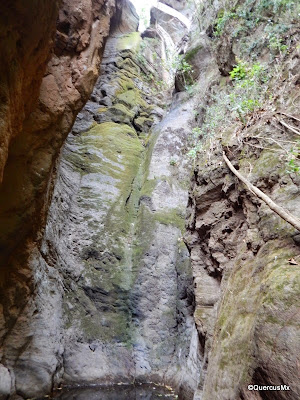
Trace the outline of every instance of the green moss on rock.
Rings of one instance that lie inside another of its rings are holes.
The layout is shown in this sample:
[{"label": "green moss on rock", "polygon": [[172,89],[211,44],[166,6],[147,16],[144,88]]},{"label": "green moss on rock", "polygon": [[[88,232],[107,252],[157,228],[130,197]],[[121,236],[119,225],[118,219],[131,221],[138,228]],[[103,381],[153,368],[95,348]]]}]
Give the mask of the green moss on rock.
[{"label": "green moss on rock", "polygon": [[147,103],[143,100],[139,91],[137,90],[129,90],[123,92],[119,94],[117,94],[117,100],[121,103],[123,104],[127,107],[131,109],[140,108],[142,107],[145,108],[147,107]]},{"label": "green moss on rock", "polygon": [[175,226],[180,229],[183,233],[184,232],[185,224],[185,216],[182,210],[180,209],[175,208],[175,209],[158,212],[155,212],[153,215],[154,219],[160,223],[166,225],[171,225]]},{"label": "green moss on rock", "polygon": [[[255,258],[246,261],[241,258],[237,263],[229,278],[227,288],[223,299],[215,328],[215,336],[212,354],[210,360],[210,364],[215,370],[219,370],[218,374],[212,374],[208,379],[207,384],[219,390],[225,375],[237,388],[245,382],[250,382],[252,372],[256,362],[256,344],[255,333],[260,327],[269,324],[285,326],[286,322],[286,314],[295,304],[295,299],[300,299],[300,281],[299,274],[293,265],[289,265],[288,260],[295,255],[295,250],[290,242],[286,241],[286,246],[281,242],[275,240],[269,242],[262,247]],[[260,344],[276,338],[276,332],[273,328],[260,335]],[[276,318],[272,314],[276,306]]]},{"label": "green moss on rock", "polygon": [[115,116],[119,117],[124,123],[128,123],[132,121],[135,115],[135,113],[122,104],[118,103],[116,104],[115,104],[109,108],[110,113],[111,113]]},{"label": "green moss on rock", "polygon": [[125,35],[124,35],[119,38],[118,37],[117,50],[119,51],[126,50],[130,50],[134,52],[138,51],[141,41],[142,40],[139,32],[132,32],[132,33]]},{"label": "green moss on rock", "polygon": [[152,126],[153,122],[154,122],[152,118],[149,118],[140,116],[134,120],[134,124],[136,128],[137,128],[141,131],[148,131],[151,126]]},{"label": "green moss on rock", "polygon": [[196,47],[191,49],[187,51],[184,57],[184,58],[187,62],[191,62],[191,61],[197,54],[202,48],[203,47],[201,44],[197,46]]}]

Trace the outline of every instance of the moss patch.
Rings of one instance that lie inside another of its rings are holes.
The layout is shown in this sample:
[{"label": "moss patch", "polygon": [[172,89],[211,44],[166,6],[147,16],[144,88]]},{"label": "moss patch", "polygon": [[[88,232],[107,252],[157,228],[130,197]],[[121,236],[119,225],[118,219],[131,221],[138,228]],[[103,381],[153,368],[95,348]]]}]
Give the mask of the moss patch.
[{"label": "moss patch", "polygon": [[117,115],[124,116],[124,120],[127,119],[130,121],[132,121],[135,115],[135,113],[122,104],[116,103],[118,104],[114,104],[109,110],[112,114]]},{"label": "moss patch", "polygon": [[117,46],[117,50],[119,51],[126,50],[130,50],[133,52],[137,52],[139,48],[141,41],[142,40],[139,32],[134,32],[129,34],[121,36],[118,40]]},{"label": "moss patch", "polygon": [[201,45],[200,45],[196,46],[197,47],[190,49],[192,50],[187,51],[184,57],[184,59],[188,62],[190,62],[197,54],[201,49],[203,46]]},{"label": "moss patch", "polygon": [[[255,338],[255,331],[264,324],[273,324],[281,326],[286,325],[286,314],[295,304],[296,299],[300,299],[300,281],[299,274],[295,268],[288,263],[288,258],[295,256],[295,251],[288,241],[285,248],[282,242],[275,240],[269,242],[262,247],[254,259],[245,261],[240,258],[231,274],[226,291],[223,298],[215,329],[215,339],[210,364],[215,370],[219,369],[218,376],[214,373],[207,383],[213,387],[219,388],[224,375],[234,383],[237,388],[244,382],[250,382],[252,370],[255,364],[255,348],[257,344]],[[259,336],[261,341],[271,341],[268,337]],[[276,338],[276,330],[272,329],[272,335]],[[274,307],[276,307],[276,319],[273,314]]]},{"label": "moss patch", "polygon": [[155,212],[153,215],[154,219],[160,223],[166,225],[172,225],[178,227],[182,232],[183,233],[184,232],[185,224],[185,216],[182,210],[178,209],[174,209],[172,210],[165,211],[159,212]]},{"label": "moss patch", "polygon": [[139,108],[141,107],[145,108],[147,107],[147,103],[143,100],[139,91],[137,90],[129,90],[121,93],[117,95],[117,98],[118,102],[122,103],[126,106],[131,109],[133,109],[137,107]]},{"label": "moss patch", "polygon": [[258,160],[257,159],[253,165],[253,169],[252,173],[257,176],[260,177],[264,177],[277,170],[277,172],[281,172],[281,174],[284,170],[281,159],[280,160],[279,155],[278,153],[266,150],[263,150]]},{"label": "moss patch", "polygon": [[[92,174],[88,181],[102,184],[101,189],[82,184],[78,196],[80,207],[89,211],[83,215],[86,221],[90,226],[91,234],[91,244],[83,249],[82,257],[85,268],[79,283],[81,287],[77,292],[71,295],[71,303],[76,305],[70,310],[73,320],[75,315],[81,330],[87,339],[98,338],[109,341],[130,342],[130,328],[131,314],[128,296],[133,280],[132,269],[132,255],[133,225],[137,215],[141,183],[140,178],[140,171],[143,158],[144,148],[134,129],[127,125],[110,122],[105,122],[74,138],[77,143],[78,150],[69,154],[68,159],[83,177],[88,174]],[[104,216],[99,224],[92,213],[94,209],[96,214],[103,210]],[[98,318],[99,313],[103,313],[103,318]],[[85,287],[92,289],[86,291]],[[121,105],[121,109],[126,108]]]}]

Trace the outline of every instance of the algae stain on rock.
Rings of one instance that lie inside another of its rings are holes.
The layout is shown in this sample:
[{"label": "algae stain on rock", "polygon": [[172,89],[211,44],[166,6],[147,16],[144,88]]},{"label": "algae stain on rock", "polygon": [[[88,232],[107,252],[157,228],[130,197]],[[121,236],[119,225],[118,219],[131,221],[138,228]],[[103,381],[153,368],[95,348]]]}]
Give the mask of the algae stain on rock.
[{"label": "algae stain on rock", "polygon": [[[148,63],[142,65],[139,57],[143,51],[140,34],[136,33],[114,36],[108,40],[101,68],[103,72],[95,87],[91,98],[79,115],[63,149],[43,244],[43,256],[57,271],[65,291],[63,302],[64,316],[63,339],[64,343],[62,376],[65,383],[109,383],[121,380],[130,381],[134,379],[158,380],[194,388],[199,367],[196,355],[198,350],[193,319],[192,276],[187,251],[181,240],[187,194],[181,183],[189,178],[183,161],[171,168],[168,160],[175,151],[178,158],[183,152],[190,122],[186,116],[179,122],[183,107],[174,111],[168,123],[159,124],[164,115],[162,104],[169,101],[163,94],[157,95],[158,88],[145,75]],[[158,43],[149,39],[144,57],[151,53],[151,46]],[[156,78],[160,76],[164,67],[156,64],[158,70]]]}]

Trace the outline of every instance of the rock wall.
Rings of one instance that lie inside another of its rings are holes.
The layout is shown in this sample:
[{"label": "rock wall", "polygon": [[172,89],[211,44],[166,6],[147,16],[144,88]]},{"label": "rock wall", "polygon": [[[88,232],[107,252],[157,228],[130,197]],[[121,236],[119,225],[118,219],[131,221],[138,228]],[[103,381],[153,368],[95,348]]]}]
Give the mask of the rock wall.
[{"label": "rock wall", "polygon": [[[45,219],[51,189],[49,185],[58,153],[71,127],[78,112],[88,99],[99,73],[99,67],[105,39],[110,30],[110,20],[115,9],[115,1],[97,0],[62,1],[58,10],[58,2],[45,2],[44,7],[37,7],[34,1],[30,7],[22,1],[2,6],[1,17],[5,20],[1,43],[1,53],[4,60],[1,73],[3,97],[1,102],[2,122],[1,134],[3,138],[0,175],[3,180],[0,194],[1,216],[1,234],[0,238],[1,258],[0,262],[2,279],[4,274],[9,270],[16,251],[27,239],[31,240]],[[55,36],[55,21],[57,30]]]},{"label": "rock wall", "polygon": [[[262,399],[295,399],[299,397],[299,233],[273,213],[230,173],[222,156],[224,151],[237,169],[278,203],[299,217],[299,89],[298,2],[267,0],[194,2],[188,11],[185,1],[163,1],[188,16],[193,8],[194,22],[188,43],[185,28],[160,11],[152,11],[153,26],[140,36],[136,31],[137,17],[129,1],[76,0],[46,3],[39,9],[34,2],[1,5],[0,51],[3,61],[1,65],[1,174],[3,181],[0,191],[1,304],[0,309],[0,397],[5,398],[11,393],[25,398],[45,395],[60,384],[78,384],[153,381],[174,385],[182,398],[231,400]],[[171,43],[194,68],[177,73],[172,104],[170,88],[166,84],[172,77],[167,48]],[[99,73],[105,39],[110,32],[101,66],[102,73],[86,106],[79,114],[56,165],[58,153],[76,117],[88,98]],[[248,384],[291,386],[289,391],[248,391]],[[190,256],[183,242],[185,207],[189,201],[185,239]],[[192,145],[190,154],[196,156],[193,162],[186,154]],[[193,180],[188,195],[190,172]]]},{"label": "rock wall", "polygon": [[[166,44],[161,37],[141,39],[139,32],[126,32],[118,30],[109,36],[101,68],[102,73],[86,106],[79,115],[61,155],[58,176],[40,255],[36,261],[41,270],[54,270],[62,287],[57,290],[57,295],[65,294],[60,306],[62,313],[63,350],[62,381],[71,384],[112,383],[122,381],[152,381],[173,384],[188,398],[192,398],[200,367],[197,335],[193,319],[193,297],[191,285],[191,271],[186,248],[182,241],[182,233],[189,175],[185,160],[181,158],[186,142],[189,113],[183,110],[185,106],[175,109],[160,123],[165,112],[162,107],[171,94],[167,87],[163,92],[160,83],[167,72],[159,61],[163,57]],[[50,301],[48,290],[42,294]]]},{"label": "rock wall", "polygon": [[[239,2],[222,2],[223,10],[215,1],[201,9],[202,23],[198,28],[207,30],[193,39],[184,58],[194,66],[194,75],[197,81],[194,91],[198,104],[195,110],[194,134],[198,137],[193,151],[197,154],[189,197],[187,233],[185,239],[190,251],[194,279],[196,307],[194,315],[201,342],[204,366],[195,399],[295,399],[299,397],[299,293],[299,232],[276,215],[230,172],[222,156],[223,150],[238,170],[277,203],[299,218],[299,174],[297,168],[289,168],[299,159],[295,129],[299,129],[298,121],[291,116],[299,117],[299,51],[297,47],[296,20],[292,16],[298,9],[280,6],[275,13],[275,2],[254,1],[250,8]],[[269,385],[289,384],[290,391],[248,391],[248,384]],[[255,78],[253,64],[265,71],[263,77]],[[256,107],[245,109],[245,105],[255,101]],[[245,76],[235,75],[240,68],[244,68]],[[278,120],[292,126],[293,130],[285,128]],[[229,73],[237,63],[237,68],[230,79]],[[294,161],[287,155],[296,152]],[[238,93],[238,84],[243,89]]]},{"label": "rock wall", "polygon": [[2,181],[4,168],[8,157],[8,150],[11,140],[22,131],[23,123],[34,107],[38,96],[40,86],[50,54],[53,42],[55,30],[55,24],[58,12],[59,1],[47,2],[41,7],[35,9],[35,4],[32,2],[13,2],[1,4],[1,29],[0,33],[1,43],[0,47],[1,61],[1,123],[0,176]]},{"label": "rock wall", "polygon": [[[78,0],[72,1],[45,1],[38,5],[34,2],[15,1],[1,5],[0,51],[1,55],[1,98],[0,103],[1,127],[0,173],[2,184],[0,190],[0,250],[1,304],[0,309],[1,375],[0,394],[4,396],[14,391],[32,396],[49,391],[56,379],[56,369],[61,357],[60,341],[56,341],[60,323],[60,315],[54,303],[41,303],[38,308],[46,310],[45,324],[40,324],[34,317],[39,311],[35,301],[39,291],[49,282],[50,286],[56,287],[50,270],[49,276],[41,276],[29,259],[34,256],[37,244],[41,238],[40,230],[44,225],[52,189],[52,180],[55,175],[54,165],[61,147],[79,111],[85,103],[99,74],[99,68],[105,40],[110,30],[110,21],[116,10],[115,1]],[[114,28],[118,28],[119,18],[113,20]],[[37,331],[36,344],[30,341]]]},{"label": "rock wall", "polygon": [[[129,2],[123,2],[115,14],[100,69],[102,73],[86,106],[79,114],[59,158],[56,181],[45,230],[39,245],[29,243],[25,253],[14,256],[16,273],[11,275],[3,296],[3,312],[6,322],[3,338],[3,375],[12,391],[25,398],[44,395],[59,384],[84,384],[144,381],[152,380],[173,385],[187,398],[192,398],[198,379],[200,367],[197,333],[193,319],[193,300],[191,270],[187,250],[182,240],[189,174],[186,159],[182,156],[186,147],[191,104],[177,107],[161,122],[171,97],[171,91],[164,83],[169,77],[165,36],[153,27],[154,38],[146,37],[142,40],[137,31],[137,16]],[[59,59],[69,60],[68,50],[76,53],[75,43],[88,41],[78,27],[72,27],[65,15],[72,15],[78,9],[67,3],[59,18],[56,50],[53,58],[60,71],[61,84],[68,82],[68,77],[60,66]],[[67,109],[78,102],[70,93],[67,105],[63,100],[61,107],[52,85],[55,80],[50,73],[46,78],[50,81],[45,99],[52,102],[48,109],[53,115],[53,129],[61,134],[68,128],[63,122],[68,116]],[[84,62],[75,57],[75,65],[84,67]],[[36,112],[35,127],[39,120],[40,113]],[[3,383],[2,393],[9,392]],[[43,148],[42,161],[47,163]]]}]

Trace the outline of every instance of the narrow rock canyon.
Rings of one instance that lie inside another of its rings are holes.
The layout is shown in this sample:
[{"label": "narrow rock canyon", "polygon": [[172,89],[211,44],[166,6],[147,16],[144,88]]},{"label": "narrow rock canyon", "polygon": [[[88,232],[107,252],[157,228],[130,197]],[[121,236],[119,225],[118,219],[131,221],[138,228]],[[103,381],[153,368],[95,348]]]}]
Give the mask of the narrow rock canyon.
[{"label": "narrow rock canyon", "polygon": [[[298,221],[300,217],[299,196],[300,188],[299,3],[288,0],[190,0],[165,0],[153,2],[150,16],[146,13],[143,2],[124,0],[88,0],[36,1],[14,0],[0,6],[0,391],[0,400],[42,399],[46,396],[56,399],[138,399],[178,398],[184,400],[297,400],[300,396],[299,376],[300,356],[300,232],[277,214],[229,169],[226,160],[245,178]],[[144,19],[145,29],[139,32],[140,19]]]}]

